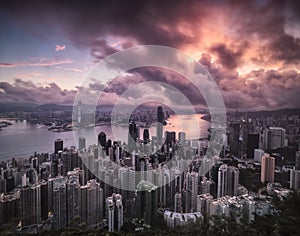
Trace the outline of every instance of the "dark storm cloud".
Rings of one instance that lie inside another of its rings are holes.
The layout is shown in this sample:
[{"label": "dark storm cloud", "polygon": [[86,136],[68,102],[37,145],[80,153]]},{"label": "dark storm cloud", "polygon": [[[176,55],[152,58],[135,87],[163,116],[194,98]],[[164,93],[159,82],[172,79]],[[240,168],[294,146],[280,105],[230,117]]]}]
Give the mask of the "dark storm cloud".
[{"label": "dark storm cloud", "polygon": [[244,43],[240,46],[239,46],[237,50],[231,49],[225,44],[221,44],[213,45],[210,49],[210,50],[212,53],[216,53],[218,57],[218,62],[223,66],[228,69],[234,69],[240,65],[243,53],[247,46],[247,43]]},{"label": "dark storm cloud", "polygon": [[[219,9],[218,14],[226,16],[224,24],[229,25],[232,34],[237,36],[238,41],[242,40],[250,43],[261,44],[262,55],[253,56],[253,60],[267,62],[271,60],[281,60],[287,63],[299,62],[300,54],[299,39],[287,33],[285,29],[287,25],[299,25],[300,5],[297,1],[275,1],[270,0],[262,1],[194,1],[177,1],[172,0],[158,1],[135,0],[118,1],[114,0],[108,1],[55,1],[51,0],[41,1],[34,1],[30,0],[17,2],[11,1],[1,1],[1,8],[34,32],[41,35],[45,35],[45,28],[51,32],[51,26],[60,27],[66,36],[77,46],[90,46],[92,55],[99,59],[99,55],[95,51],[95,40],[108,35],[135,39],[138,44],[157,44],[180,48],[181,46],[201,40],[201,31],[196,31],[208,22],[213,22],[216,17],[214,9]],[[212,50],[219,56],[220,62],[230,69],[236,67],[244,52],[238,48],[229,48],[225,45],[212,45]],[[101,45],[97,47],[101,51],[101,46],[105,49],[109,45]],[[193,34],[186,33],[185,28],[189,29]],[[185,24],[183,28],[178,27],[181,22]]]},{"label": "dark storm cloud", "polygon": [[[89,47],[94,60],[98,60],[117,51],[105,38],[108,36],[125,38],[130,40],[121,43],[121,48],[130,47],[135,44],[157,44],[180,48],[187,44],[192,44],[196,41],[201,41],[202,31],[197,29],[219,17],[211,13],[211,8],[218,8],[224,22],[233,38],[230,42],[222,41],[209,46],[207,54],[202,55],[199,61],[206,67],[221,89],[227,108],[258,109],[288,107],[300,107],[298,96],[300,89],[299,83],[300,79],[298,72],[293,70],[282,71],[258,69],[242,76],[237,73],[236,69],[244,63],[248,45],[251,51],[253,45],[259,49],[252,54],[252,61],[263,66],[266,64],[280,61],[285,65],[290,64],[295,65],[300,62],[300,43],[296,28],[300,23],[300,5],[298,1],[273,1],[269,0],[261,1],[207,1],[135,1],[127,0],[125,1],[34,1],[1,1],[1,9],[10,14],[14,19],[18,19],[27,29],[41,35],[51,31],[51,26],[59,27],[68,39],[79,47]],[[174,86],[188,96],[192,103],[203,105],[205,101],[195,88],[185,79],[174,73],[154,68],[144,68],[130,72],[135,76],[123,76],[111,82],[104,90],[108,93],[120,95],[129,87],[137,83],[150,80],[164,82]],[[33,101],[38,102],[43,97],[44,101],[71,103],[75,91],[63,90],[53,83],[48,89],[32,84],[25,85],[23,81],[17,81],[13,84],[5,82],[0,83],[0,96],[1,100]],[[104,86],[96,83],[90,84],[90,89],[100,89]],[[182,22],[193,34],[185,33],[185,28],[178,27]],[[38,91],[30,96],[30,89]],[[287,27],[291,27],[293,34],[287,31]],[[211,55],[217,60],[212,62]]]},{"label": "dark storm cloud", "polygon": [[227,108],[238,109],[248,109],[252,110],[284,108],[296,108],[300,107],[299,93],[300,89],[300,76],[299,72],[292,70],[276,71],[278,70],[263,70],[265,69],[254,70],[244,75],[239,75],[236,71],[224,69],[223,67],[219,67],[214,63],[212,63],[211,58],[208,54],[203,54],[199,61],[205,66],[216,81],[223,95],[224,101]]},{"label": "dark storm cloud", "polygon": [[96,61],[97,61],[106,57],[118,51],[113,47],[109,46],[106,41],[106,40],[101,39],[103,40],[95,40],[91,45],[91,54]]},{"label": "dark storm cloud", "polygon": [[197,20],[205,14],[197,1],[190,1],[188,5],[183,1],[159,1],[161,2],[139,0],[135,1],[130,0],[124,1],[90,1],[86,2],[82,1],[52,1],[21,1],[17,3],[12,1],[8,1],[2,2],[2,8],[18,19],[26,24],[30,24],[33,30],[42,30],[38,27],[42,24],[40,23],[53,24],[57,26],[61,26],[69,38],[78,45],[82,45],[88,44],[96,38],[108,34],[128,37],[132,37],[141,42],[151,44],[162,44],[170,46],[175,46],[181,43],[191,40],[176,28],[176,23],[182,19],[191,18]]},{"label": "dark storm cloud", "polygon": [[[44,25],[49,26],[53,25],[60,27],[69,39],[79,46],[94,44],[95,39],[108,35],[134,38],[140,44],[156,44],[179,47],[187,43],[191,43],[200,39],[202,35],[190,35],[178,28],[178,24],[184,22],[192,31],[196,31],[197,26],[204,24],[208,21],[213,21],[215,16],[211,8],[218,8],[221,15],[225,14],[229,22],[225,22],[232,26],[233,34],[238,34],[242,40],[251,41],[254,35],[258,41],[262,40],[262,47],[278,60],[291,61],[298,61],[300,52],[299,45],[299,39],[287,34],[284,28],[291,21],[295,26],[299,21],[300,7],[298,1],[190,1],[158,1],[131,0],[123,1],[52,1],[34,1],[1,1],[1,9],[9,13],[15,18],[19,19],[29,29],[45,33]],[[216,52],[221,55],[222,62],[228,63],[228,67],[235,66],[235,61],[229,62],[222,60],[227,56],[241,56],[239,52],[228,51],[226,47],[221,45],[216,48]],[[51,26],[46,28],[51,31]]]}]

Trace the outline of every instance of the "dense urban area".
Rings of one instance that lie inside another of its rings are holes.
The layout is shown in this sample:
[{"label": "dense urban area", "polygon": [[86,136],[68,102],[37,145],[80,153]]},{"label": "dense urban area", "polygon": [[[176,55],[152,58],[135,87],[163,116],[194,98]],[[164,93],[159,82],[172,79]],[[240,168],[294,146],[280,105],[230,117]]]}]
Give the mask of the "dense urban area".
[{"label": "dense urban area", "polygon": [[[164,131],[164,125],[172,113],[159,106],[157,109],[133,116],[128,126],[128,143],[108,139],[105,132],[98,133],[98,144],[87,145],[85,137],[78,137],[78,147],[66,147],[62,139],[54,140],[53,151],[49,153],[38,153],[32,150],[32,156],[2,160],[0,166],[0,234],[8,235],[38,233],[44,235],[69,235],[78,234],[105,235],[110,234],[171,235],[295,235],[299,234],[300,180],[300,120],[298,110],[287,110],[268,112],[232,112],[227,114],[227,130],[223,138],[221,153],[212,157],[207,157],[207,150],[211,142],[212,129],[207,137],[188,140],[184,131],[177,133],[170,131]],[[9,122],[9,118],[57,127],[55,132],[67,132],[73,129],[71,111],[26,111],[2,112],[1,116],[7,120],[1,124],[3,130],[14,124]],[[94,123],[109,122],[110,118],[107,111],[102,110],[97,113]],[[156,135],[150,136],[148,128],[153,122],[157,122]],[[202,118],[208,120],[211,118],[207,115]],[[144,128],[141,133],[140,126]],[[204,171],[206,165],[208,171]]]}]

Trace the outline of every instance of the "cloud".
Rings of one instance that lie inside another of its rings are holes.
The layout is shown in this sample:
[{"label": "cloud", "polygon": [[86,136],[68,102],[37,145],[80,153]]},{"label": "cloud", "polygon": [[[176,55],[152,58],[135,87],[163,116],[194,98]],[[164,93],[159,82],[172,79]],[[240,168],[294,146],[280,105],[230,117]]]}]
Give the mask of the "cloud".
[{"label": "cloud", "polygon": [[0,97],[1,103],[27,103],[27,102],[31,103],[44,104],[48,103],[67,104],[72,104],[75,96],[77,92],[76,90],[70,90],[62,89],[54,83],[50,83],[44,86],[37,85],[30,81],[26,81],[19,79],[15,79],[14,83],[4,82],[0,82]]},{"label": "cloud", "polygon": [[[104,2],[95,1],[70,3],[53,0],[41,3],[36,1],[22,1],[16,4],[12,1],[4,1],[1,6],[3,10],[34,34],[45,35],[45,27],[39,27],[47,24],[47,30],[52,28],[54,32],[63,32],[64,36],[77,47],[89,47],[92,55],[96,61],[115,52],[117,47],[125,48],[139,44],[153,44],[169,46],[185,50],[192,54],[198,51],[209,53],[221,64],[228,69],[234,69],[242,64],[252,63],[260,68],[272,67],[273,64],[280,64],[286,66],[300,62],[299,14],[300,10],[300,5],[297,0],[287,1],[268,0],[264,1],[237,1],[231,0],[225,1],[191,0],[188,4],[179,0],[168,0],[159,2],[139,0],[129,0],[124,3],[115,0]],[[120,42],[118,45],[104,40],[108,37],[115,38],[114,42]]]},{"label": "cloud", "polygon": [[[267,109],[285,107],[300,107],[298,96],[300,90],[299,83],[299,71],[290,68],[299,68],[300,58],[300,39],[299,35],[300,15],[300,5],[298,1],[278,1],[274,0],[260,1],[189,1],[189,3],[182,1],[138,1],[129,0],[124,3],[112,0],[105,2],[94,1],[69,3],[58,1],[27,1],[16,4],[11,1],[2,2],[2,9],[26,28],[36,32],[45,33],[40,25],[48,25],[61,28],[59,32],[64,32],[64,36],[79,48],[88,47],[94,60],[98,61],[122,49],[141,44],[155,44],[169,46],[181,49],[191,54],[196,53],[202,57],[198,60],[206,67],[221,89],[227,107],[234,109]],[[192,85],[175,73],[153,68],[145,68],[130,71],[130,75],[117,78],[106,87],[105,96],[115,98],[121,94],[129,87],[137,83],[151,80],[169,83],[187,95],[193,104],[206,104],[203,99]],[[0,67],[30,66],[39,66],[52,65],[60,60],[47,61],[33,61],[12,63],[2,62]],[[102,85],[94,81],[86,91],[100,89]],[[244,74],[238,73],[240,68],[246,68]],[[19,84],[7,84],[13,87],[19,87]],[[114,39],[115,44],[109,41],[109,37]],[[61,60],[62,64],[72,62]]]},{"label": "cloud", "polygon": [[221,44],[212,45],[211,49],[210,47],[210,52],[214,53],[217,55],[218,59],[218,63],[225,67],[226,68],[231,70],[236,68],[242,63],[242,59],[243,53],[245,50],[247,46],[247,43],[244,43],[239,46],[240,47],[235,46],[231,47],[234,49],[230,49],[226,44],[220,43]]},{"label": "cloud", "polygon": [[56,52],[63,51],[67,48],[66,47],[65,45],[60,45],[58,43],[55,47],[55,50]]},{"label": "cloud", "polygon": [[95,60],[96,61],[97,61],[106,57],[107,56],[112,54],[118,51],[118,50],[111,46],[107,44],[107,41],[103,39],[99,40],[94,40],[91,45],[91,54]]},{"label": "cloud", "polygon": [[52,58],[48,59],[49,58],[31,58],[31,59],[27,61],[15,62],[7,63],[9,62],[0,62],[0,68],[21,67],[28,66],[32,67],[37,66],[52,66],[64,64],[68,64],[72,63],[72,60],[70,59]]},{"label": "cloud", "polygon": [[[182,102],[172,91],[164,89],[159,83],[165,83],[174,87],[187,97],[193,105],[202,107],[206,106],[206,102],[196,88],[186,79],[174,72],[164,69],[160,69],[152,67],[133,69],[128,73],[119,76],[106,85],[103,84],[95,79],[91,79],[88,87],[76,87],[76,89],[70,90],[63,89],[54,83],[50,83],[45,86],[34,84],[33,82],[17,79],[12,83],[4,82],[0,82],[0,99],[1,103],[16,102],[22,103],[27,102],[37,103],[41,104],[46,103],[73,104],[76,95],[78,91],[91,103],[98,100],[98,92],[103,91],[99,104],[106,105],[114,105],[122,94],[129,89],[136,92],[128,97],[121,100],[121,104],[130,104],[136,99],[151,99],[160,96],[162,102],[167,102],[179,107]],[[300,89],[300,73],[295,70],[253,70],[247,74],[241,75],[223,67],[219,67],[213,62],[208,54],[203,54],[199,61],[203,63],[207,68],[215,79],[221,91],[227,109],[256,110],[267,109],[290,108],[300,108],[300,103],[298,97]],[[140,87],[134,90],[134,86],[146,81],[152,81],[156,82],[147,87]]]}]

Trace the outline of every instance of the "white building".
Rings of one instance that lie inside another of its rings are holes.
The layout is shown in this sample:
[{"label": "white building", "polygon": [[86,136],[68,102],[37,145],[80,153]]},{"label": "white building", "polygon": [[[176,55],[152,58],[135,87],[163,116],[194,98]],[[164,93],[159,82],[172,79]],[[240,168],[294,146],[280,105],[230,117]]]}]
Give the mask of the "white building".
[{"label": "white building", "polygon": [[261,160],[265,153],[264,150],[260,149],[254,149],[254,160],[258,162],[261,162]]},{"label": "white building", "polygon": [[198,221],[202,221],[203,220],[203,216],[200,212],[190,213],[180,213],[168,211],[165,211],[164,214],[164,220],[167,224],[167,226],[171,228],[188,226],[189,225]]}]

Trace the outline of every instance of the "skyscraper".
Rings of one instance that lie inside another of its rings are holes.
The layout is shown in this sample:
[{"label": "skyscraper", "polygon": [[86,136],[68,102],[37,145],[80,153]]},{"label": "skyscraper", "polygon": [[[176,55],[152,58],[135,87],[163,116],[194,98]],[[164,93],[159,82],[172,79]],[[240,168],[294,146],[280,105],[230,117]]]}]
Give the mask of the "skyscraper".
[{"label": "skyscraper", "polygon": [[179,132],[178,136],[179,144],[183,145],[184,144],[186,140],[186,136],[185,132]]},{"label": "skyscraper", "polygon": [[233,123],[229,125],[229,142],[230,150],[231,154],[237,157],[239,156],[240,152],[239,138],[240,134],[240,124],[238,123]]},{"label": "skyscraper", "polygon": [[261,165],[261,182],[265,182],[274,183],[274,179],[275,163],[275,158],[270,156],[270,155],[266,153],[262,158]]},{"label": "skyscraper", "polygon": [[67,225],[67,197],[66,186],[66,182],[63,182],[58,185],[55,186],[52,192],[52,198],[53,206],[52,204],[53,214],[53,227],[57,229],[61,228],[65,228]]},{"label": "skyscraper", "polygon": [[157,111],[157,140],[158,144],[162,144],[163,127],[164,119],[164,115],[162,106],[158,106]]},{"label": "skyscraper", "polygon": [[300,170],[298,170],[294,168],[295,169],[290,170],[290,188],[296,190],[300,189]]},{"label": "skyscraper", "polygon": [[298,151],[300,150],[296,151],[295,162],[295,168],[296,170],[300,170],[300,151]]},{"label": "skyscraper", "polygon": [[166,131],[165,133],[166,143],[169,144],[175,143],[176,137],[176,132],[172,131]]},{"label": "skyscraper", "polygon": [[129,124],[128,141],[128,150],[130,153],[135,150],[136,150],[136,142],[139,135],[138,134],[138,130],[136,125],[134,121],[131,121]]},{"label": "skyscraper", "polygon": [[208,215],[210,211],[210,203],[213,199],[213,196],[211,194],[207,193],[199,195],[197,197],[197,212],[201,212],[203,216],[204,215]]},{"label": "skyscraper", "polygon": [[182,196],[181,192],[177,192],[174,197],[174,211],[180,213],[182,212]]},{"label": "skyscraper", "polygon": [[104,150],[106,147],[106,134],[104,132],[100,132],[98,135],[98,145],[102,147]]},{"label": "skyscraper", "polygon": [[86,139],[83,137],[79,137],[79,150],[85,149],[86,147]]},{"label": "skyscraper", "polygon": [[254,152],[254,160],[258,162],[261,162],[261,160],[265,153],[262,149],[255,149]]},{"label": "skyscraper", "polygon": [[247,148],[247,158],[252,158],[253,160],[254,156],[254,150],[258,148],[259,146],[259,134],[257,133],[248,133]]},{"label": "skyscraper", "polygon": [[237,194],[237,189],[239,182],[239,172],[238,168],[232,166],[228,166],[225,164],[224,164],[220,166],[218,172],[218,182],[217,197],[219,198],[226,195],[232,196],[236,196]]},{"label": "skyscraper", "polygon": [[37,224],[41,222],[41,185],[39,184],[34,184],[36,185],[23,187],[20,192],[19,213],[19,215],[22,221],[22,226],[26,225]]},{"label": "skyscraper", "polygon": [[157,186],[152,183],[141,180],[137,186],[137,191],[138,189],[137,196],[137,215],[138,219],[142,219],[143,220],[145,225],[149,226],[153,226],[154,225],[157,213]]},{"label": "skyscraper", "polygon": [[149,130],[148,129],[144,129],[143,134],[143,143],[146,144],[150,141],[149,136],[150,138],[149,134]]},{"label": "skyscraper", "polygon": [[55,140],[54,145],[55,155],[56,153],[57,155],[58,151],[63,151],[63,140],[61,139],[56,139],[58,140]]},{"label": "skyscraper", "polygon": [[187,200],[189,203],[189,207],[188,211],[193,212],[195,212],[196,211],[197,203],[198,188],[198,182],[199,176],[197,172],[190,172],[192,173],[187,173],[186,178],[186,188],[188,196],[186,197],[188,198]]},{"label": "skyscraper", "polygon": [[113,194],[113,195],[107,198],[106,201],[106,213],[108,225],[108,231],[111,232],[120,231],[123,224],[123,211],[122,196],[119,194]]},{"label": "skyscraper", "polygon": [[75,221],[74,220],[80,216],[80,206],[81,208],[80,201],[80,191],[79,176],[77,175],[73,175],[71,176],[70,176],[68,181],[66,185],[66,193],[67,199],[66,203],[67,211],[67,225],[70,226],[76,226],[74,225]]},{"label": "skyscraper", "polygon": [[263,133],[263,148],[266,150],[270,149],[274,149],[285,146],[285,129],[278,127],[270,127],[269,129],[265,129]]}]

